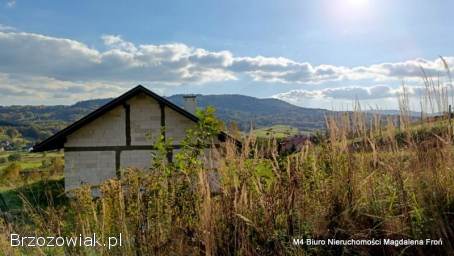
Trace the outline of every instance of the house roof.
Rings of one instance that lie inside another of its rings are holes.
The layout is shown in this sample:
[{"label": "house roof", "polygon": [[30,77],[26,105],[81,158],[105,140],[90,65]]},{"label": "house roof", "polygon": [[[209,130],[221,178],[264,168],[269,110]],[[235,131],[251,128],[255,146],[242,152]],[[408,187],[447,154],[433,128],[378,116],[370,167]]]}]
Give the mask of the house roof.
[{"label": "house roof", "polygon": [[[32,152],[39,152],[59,149],[63,148],[66,141],[67,136],[71,134],[83,126],[94,120],[105,113],[122,104],[126,101],[139,93],[143,93],[151,97],[160,103],[172,109],[193,121],[198,122],[199,120],[196,116],[155,93],[141,85],[139,85],[128,91],[122,95],[114,99],[77,121],[43,141],[33,146]],[[218,138],[223,141],[230,136],[223,132],[222,131]]]}]

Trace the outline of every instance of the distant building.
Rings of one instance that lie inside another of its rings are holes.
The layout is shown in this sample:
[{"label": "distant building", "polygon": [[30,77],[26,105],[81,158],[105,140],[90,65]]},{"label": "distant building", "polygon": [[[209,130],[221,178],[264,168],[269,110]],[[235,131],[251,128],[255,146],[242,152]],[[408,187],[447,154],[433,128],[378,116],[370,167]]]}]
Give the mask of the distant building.
[{"label": "distant building", "polygon": [[0,141],[0,146],[1,150],[0,151],[4,151],[13,150],[13,145],[8,141]]},{"label": "distant building", "polygon": [[302,150],[301,149],[305,146],[311,143],[311,137],[306,135],[295,135],[295,136],[284,138],[279,144],[279,152],[284,153],[284,152],[289,153],[297,152]]},{"label": "distant building", "polygon": [[[146,169],[150,167],[152,154],[155,150],[154,143],[161,134],[166,138],[170,138],[173,144],[168,153],[168,157],[171,162],[174,154],[181,146],[181,142],[185,138],[187,129],[193,127],[199,120],[194,114],[176,105],[142,86],[138,86],[113,100],[54,135],[33,147],[33,152],[39,152],[51,150],[64,149],[65,159],[65,190],[70,190],[78,187],[83,184],[98,185],[107,179],[119,176],[121,168],[132,167]],[[222,132],[216,139],[217,143],[227,140],[227,135]],[[195,97],[189,96],[187,104],[196,104]],[[188,110],[195,111],[196,105],[186,105]]]}]

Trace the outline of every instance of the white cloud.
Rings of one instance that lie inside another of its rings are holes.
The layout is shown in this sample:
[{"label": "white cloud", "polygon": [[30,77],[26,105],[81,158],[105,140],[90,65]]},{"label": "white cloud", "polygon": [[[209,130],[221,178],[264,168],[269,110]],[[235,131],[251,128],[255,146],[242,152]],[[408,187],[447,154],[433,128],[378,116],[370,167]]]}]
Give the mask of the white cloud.
[{"label": "white cloud", "polygon": [[17,99],[21,102],[26,102],[30,100],[34,102],[48,103],[48,99],[61,99],[65,101],[77,101],[86,99],[108,97],[116,96],[124,91],[125,85],[121,84],[87,83],[89,84],[64,81],[46,77],[30,76],[17,76],[0,73],[0,93],[2,102]]},{"label": "white cloud", "polygon": [[[331,81],[349,81],[366,80],[385,81],[417,78],[421,77],[421,67],[428,71],[428,75],[435,76],[444,71],[442,62],[438,60],[434,61],[419,59],[395,63],[385,63],[367,66],[349,68],[340,66],[326,65],[314,66],[310,63],[298,62],[282,57],[237,57],[228,51],[222,51],[214,52],[177,43],[157,45],[148,44],[136,45],[123,39],[119,36],[107,35],[101,36],[108,50],[102,51],[91,48],[84,44],[74,40],[51,37],[30,33],[7,31],[0,32],[0,71],[6,73],[19,73],[52,77],[63,80],[76,81],[143,81],[173,84],[194,83],[200,83],[212,81],[234,80],[243,74],[257,81],[299,84],[315,84]],[[448,56],[449,63],[454,63],[454,59]]]},{"label": "white cloud", "polygon": [[127,52],[137,52],[137,49],[134,44],[130,43],[131,42],[126,42],[118,35],[104,35],[101,37],[104,42],[105,45],[108,46],[113,49],[118,49],[123,50]]},{"label": "white cloud", "polygon": [[73,40],[50,37],[37,34],[18,32],[0,32],[0,72],[15,74],[33,75],[51,77],[62,80],[73,81],[142,81],[172,84],[193,83],[199,83],[207,81],[219,81],[236,79],[234,75],[226,67],[233,61],[230,53],[225,51],[219,52],[211,52],[201,49],[192,48],[182,44],[148,45],[136,45],[125,41],[120,36],[102,36],[103,40],[109,49],[103,52],[90,48],[84,44]]},{"label": "white cloud", "polygon": [[[328,88],[317,90],[294,90],[274,95],[271,97],[286,101],[296,105],[308,107],[320,107],[327,108],[334,107],[335,110],[346,110],[354,104],[354,101],[359,100],[361,104],[368,106],[391,109],[399,109],[398,98],[403,96],[404,89],[401,87],[397,87],[385,85],[376,85],[372,86],[353,86]],[[454,91],[451,90],[449,84],[445,84],[438,87],[429,87],[414,85],[405,85],[405,92],[408,97],[410,103],[411,109],[419,111],[422,103],[425,112],[436,112],[445,110],[438,110],[439,106],[434,102],[443,102],[442,98],[447,96],[446,100],[450,100],[454,95]]]},{"label": "white cloud", "polygon": [[7,1],[6,5],[8,8],[12,8],[15,7],[16,3],[16,0],[11,0]]},{"label": "white cloud", "polygon": [[[371,87],[354,86],[344,87],[328,88],[320,90],[291,90],[291,91],[274,95],[273,97],[294,103],[303,102],[308,99],[322,99],[345,100],[354,100],[358,99],[363,100],[371,100],[387,98],[397,98],[402,92],[402,88],[394,88],[390,86],[382,85],[369,86]],[[412,96],[417,96],[423,91],[423,87],[407,87],[408,94]]]},{"label": "white cloud", "polygon": [[[0,85],[4,95],[13,94],[25,86],[25,81],[31,84],[41,80],[41,87],[52,88],[69,97],[70,92],[76,95],[85,95],[83,88],[113,89],[106,85],[115,85],[118,89],[123,85],[142,84],[158,84],[162,86],[176,86],[190,83],[192,84],[243,79],[251,79],[256,81],[289,84],[320,84],[328,82],[354,82],[358,84],[363,81],[385,83],[392,83],[397,81],[421,79],[421,68],[425,69],[427,74],[434,77],[445,73],[442,61],[438,59],[432,60],[418,59],[392,63],[383,63],[367,66],[348,67],[329,65],[314,65],[281,57],[247,56],[234,56],[230,51],[211,51],[179,43],[159,44],[136,44],[127,41],[118,35],[105,35],[101,37],[106,48],[102,50],[89,47],[85,44],[74,40],[16,31],[10,27],[0,25],[0,73],[9,75],[8,83]],[[369,88],[358,86],[310,91],[299,90],[278,95],[284,98],[304,97],[347,98],[351,95],[356,95],[360,98],[374,98],[392,95],[395,91],[385,86]],[[454,57],[446,57],[447,63],[454,64]],[[22,81],[11,79],[11,77],[22,77]],[[19,83],[20,86],[13,90],[14,82]],[[44,95],[58,95],[51,91]]]}]

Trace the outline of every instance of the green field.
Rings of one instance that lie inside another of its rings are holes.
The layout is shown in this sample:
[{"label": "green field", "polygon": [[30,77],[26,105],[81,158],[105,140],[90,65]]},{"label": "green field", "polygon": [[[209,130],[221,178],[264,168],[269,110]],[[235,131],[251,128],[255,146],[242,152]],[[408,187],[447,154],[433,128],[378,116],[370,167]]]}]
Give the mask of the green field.
[{"label": "green field", "polygon": [[[49,163],[51,159],[63,157],[63,153],[59,152],[44,153],[34,153],[14,151],[5,151],[0,153],[0,158],[6,159],[13,154],[20,154],[20,160],[12,162],[11,160],[0,164],[0,174],[2,177],[6,167],[13,163],[19,163],[21,174],[18,178],[11,180],[8,179],[0,180],[0,210],[8,210],[21,209],[23,198],[25,198],[34,204],[36,200],[45,200],[40,198],[48,192],[43,193],[43,189],[51,185],[52,189],[62,192],[63,182],[61,173],[55,174],[49,174]],[[47,161],[47,166],[42,164]]]},{"label": "green field", "polygon": [[[47,154],[39,153],[20,152],[8,151],[3,151],[5,152],[0,152],[0,158],[8,158],[8,156],[14,153],[19,153],[21,156],[21,160],[17,162],[20,164],[22,170],[26,171],[32,169],[40,168],[44,159],[49,158],[58,157],[62,157],[64,153],[57,152],[45,153]],[[0,163],[0,172],[7,166],[12,162],[8,161],[4,163]]]},{"label": "green field", "polygon": [[258,137],[265,138],[283,138],[301,134],[298,128],[293,127],[285,125],[274,125],[274,126],[256,129],[252,132]]}]

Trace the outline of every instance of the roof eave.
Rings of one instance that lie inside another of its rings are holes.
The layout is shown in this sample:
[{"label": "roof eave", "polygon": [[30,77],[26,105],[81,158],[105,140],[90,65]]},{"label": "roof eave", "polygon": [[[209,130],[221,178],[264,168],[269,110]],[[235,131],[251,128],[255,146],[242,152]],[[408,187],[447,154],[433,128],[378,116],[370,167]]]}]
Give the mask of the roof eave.
[{"label": "roof eave", "polygon": [[77,121],[43,141],[33,146],[32,152],[39,152],[59,149],[63,148],[66,137],[71,134],[76,130],[80,128],[84,125],[94,120],[101,115],[121,104],[125,101],[140,93],[144,93],[158,101],[159,103],[167,106],[185,116],[194,122],[198,122],[199,120],[196,116],[190,113],[166,99],[154,93],[143,86],[142,85],[138,85],[120,96],[110,101]]}]

